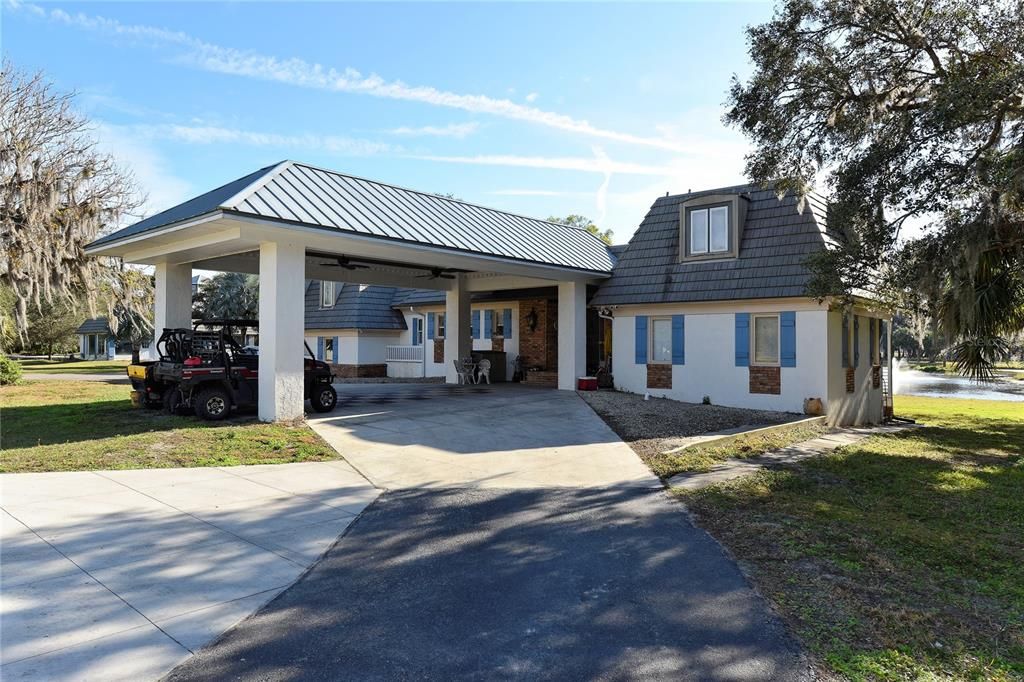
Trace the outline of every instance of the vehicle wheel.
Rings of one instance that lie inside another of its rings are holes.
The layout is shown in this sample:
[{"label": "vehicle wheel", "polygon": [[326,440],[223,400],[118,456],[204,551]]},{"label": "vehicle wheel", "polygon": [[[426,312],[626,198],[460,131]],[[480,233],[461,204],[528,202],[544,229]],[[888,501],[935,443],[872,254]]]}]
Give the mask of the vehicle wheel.
[{"label": "vehicle wheel", "polygon": [[147,397],[143,402],[144,409],[153,410],[162,409],[164,406],[162,400],[152,400]]},{"label": "vehicle wheel", "polygon": [[332,411],[335,407],[337,402],[337,394],[334,388],[329,385],[319,386],[314,388],[310,401],[314,411],[323,413]]},{"label": "vehicle wheel", "polygon": [[165,412],[171,415],[181,415],[181,405],[182,401],[180,391],[176,388],[170,388],[164,391],[162,398],[162,405]]},{"label": "vehicle wheel", "polygon": [[196,415],[203,419],[213,421],[225,419],[230,414],[231,402],[229,395],[223,388],[217,387],[211,387],[201,391],[195,403],[195,411]]}]

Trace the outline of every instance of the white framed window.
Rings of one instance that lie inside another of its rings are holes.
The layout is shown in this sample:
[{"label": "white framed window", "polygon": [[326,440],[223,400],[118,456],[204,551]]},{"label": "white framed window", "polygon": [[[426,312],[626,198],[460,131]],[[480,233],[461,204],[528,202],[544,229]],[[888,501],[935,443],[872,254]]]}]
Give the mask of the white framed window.
[{"label": "white framed window", "polygon": [[753,365],[778,365],[780,354],[780,317],[776,314],[753,316],[752,351]]},{"label": "white framed window", "polygon": [[702,208],[691,209],[688,214],[689,250],[690,255],[702,255],[728,252],[730,248],[729,241],[729,205],[721,205]]},{"label": "white framed window", "polygon": [[337,362],[337,358],[335,354],[334,341],[334,337],[327,337],[324,341],[324,360],[331,362]]},{"label": "white framed window", "polygon": [[423,319],[415,316],[412,320],[412,346],[419,346],[423,344]]},{"label": "white framed window", "polygon": [[321,308],[326,308],[333,307],[336,299],[335,292],[335,283],[331,281],[321,281]]},{"label": "white framed window", "polygon": [[650,338],[650,346],[648,360],[649,364],[671,364],[672,358],[672,319],[667,318],[652,318],[650,323],[651,327]]},{"label": "white framed window", "polygon": [[446,314],[444,313],[438,313],[436,317],[436,324],[435,337],[441,339],[445,338]]}]

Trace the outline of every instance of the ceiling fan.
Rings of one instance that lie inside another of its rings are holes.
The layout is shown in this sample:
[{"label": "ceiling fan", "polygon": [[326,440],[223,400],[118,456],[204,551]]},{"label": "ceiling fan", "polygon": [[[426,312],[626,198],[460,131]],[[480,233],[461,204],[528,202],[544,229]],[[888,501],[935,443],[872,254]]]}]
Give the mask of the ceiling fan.
[{"label": "ceiling fan", "polygon": [[324,267],[340,267],[348,270],[365,269],[369,268],[369,265],[354,263],[350,261],[347,257],[335,257],[336,263],[321,263],[320,265]]},{"label": "ceiling fan", "polygon": [[441,279],[455,279],[455,275],[442,268],[431,268],[428,274],[417,275],[416,278]]}]

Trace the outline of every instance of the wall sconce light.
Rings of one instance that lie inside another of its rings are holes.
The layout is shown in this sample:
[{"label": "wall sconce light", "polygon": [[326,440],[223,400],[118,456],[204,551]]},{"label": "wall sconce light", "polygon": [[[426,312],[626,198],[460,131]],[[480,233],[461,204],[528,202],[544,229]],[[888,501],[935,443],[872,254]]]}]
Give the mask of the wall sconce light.
[{"label": "wall sconce light", "polygon": [[538,315],[535,308],[531,308],[531,310],[527,316],[527,324],[531,332],[535,332],[537,328],[539,320]]}]

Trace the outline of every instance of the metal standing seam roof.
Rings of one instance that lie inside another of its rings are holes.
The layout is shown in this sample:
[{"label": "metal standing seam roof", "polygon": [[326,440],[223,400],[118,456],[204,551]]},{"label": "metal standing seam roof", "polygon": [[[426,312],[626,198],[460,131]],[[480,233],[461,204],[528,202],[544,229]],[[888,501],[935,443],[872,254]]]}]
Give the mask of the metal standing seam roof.
[{"label": "metal standing seam roof", "polygon": [[[798,199],[791,194],[779,199],[773,189],[765,189],[757,185],[740,186],[662,197],[656,200],[616,264],[612,277],[602,283],[589,305],[595,306],[713,301],[806,296],[805,288],[811,274],[806,263],[808,256],[823,249],[836,238],[824,224],[828,205],[818,196],[810,195],[802,212],[798,210]],[[742,194],[749,200],[738,257],[711,261],[679,262],[680,203],[707,194]]]},{"label": "metal standing seam roof", "polygon": [[255,172],[96,241],[90,247],[107,244],[219,210],[274,220],[317,226],[321,228],[510,259],[597,272],[610,272],[614,260],[604,242],[585,230],[518,215],[286,160]]}]

